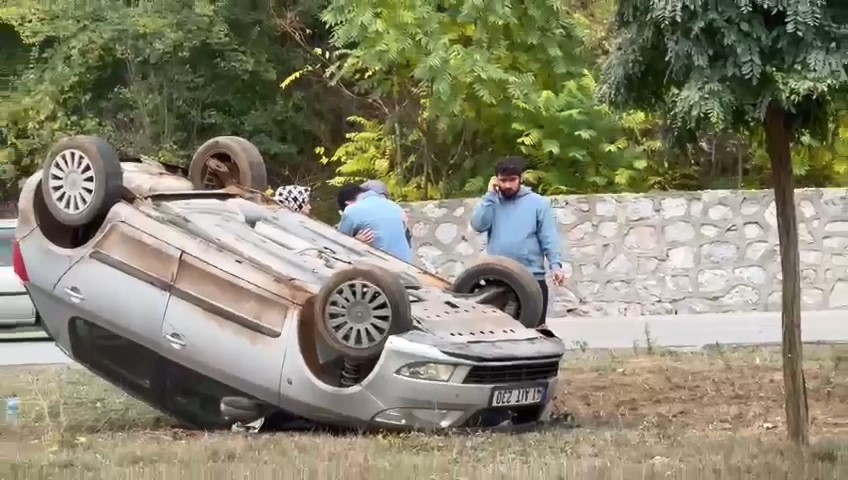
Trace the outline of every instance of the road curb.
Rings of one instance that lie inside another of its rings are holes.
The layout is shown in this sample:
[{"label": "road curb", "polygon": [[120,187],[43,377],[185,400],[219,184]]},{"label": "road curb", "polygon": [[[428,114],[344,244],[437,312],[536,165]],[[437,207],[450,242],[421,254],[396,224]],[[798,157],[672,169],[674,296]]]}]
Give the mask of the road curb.
[{"label": "road curb", "polygon": [[49,334],[42,330],[38,330],[36,331],[6,332],[0,332],[0,342],[32,341],[39,340],[50,340]]}]

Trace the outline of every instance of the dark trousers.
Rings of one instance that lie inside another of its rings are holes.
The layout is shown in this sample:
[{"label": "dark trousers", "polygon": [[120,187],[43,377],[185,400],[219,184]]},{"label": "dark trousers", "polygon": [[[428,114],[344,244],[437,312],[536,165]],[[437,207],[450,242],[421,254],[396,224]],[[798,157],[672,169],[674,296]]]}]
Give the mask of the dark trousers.
[{"label": "dark trousers", "polygon": [[549,290],[547,282],[544,280],[539,280],[538,282],[540,287],[542,291],[542,312],[541,317],[537,326],[544,324],[546,321],[548,307],[549,297]]}]

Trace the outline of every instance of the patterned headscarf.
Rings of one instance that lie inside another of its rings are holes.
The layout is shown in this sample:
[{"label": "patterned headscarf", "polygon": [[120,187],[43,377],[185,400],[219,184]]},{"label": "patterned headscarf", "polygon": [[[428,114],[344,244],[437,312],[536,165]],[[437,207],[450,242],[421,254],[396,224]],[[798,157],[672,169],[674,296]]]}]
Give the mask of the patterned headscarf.
[{"label": "patterned headscarf", "polygon": [[275,200],[282,205],[296,212],[301,212],[306,206],[308,204],[311,191],[310,187],[295,185],[286,185],[278,188],[274,195]]}]

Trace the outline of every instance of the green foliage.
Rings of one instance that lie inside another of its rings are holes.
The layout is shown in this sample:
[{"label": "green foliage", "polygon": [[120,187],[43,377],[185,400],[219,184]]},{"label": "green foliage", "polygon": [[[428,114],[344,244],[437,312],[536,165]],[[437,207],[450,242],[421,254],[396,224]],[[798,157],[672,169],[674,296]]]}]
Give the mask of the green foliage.
[{"label": "green foliage", "polygon": [[[333,30],[332,43],[339,49],[324,74],[333,85],[353,84],[351,91],[368,99],[371,127],[349,139],[355,144],[343,146],[329,158],[340,164],[337,182],[366,174],[388,176],[401,192],[424,191],[427,198],[482,191],[497,157],[522,152],[532,160],[534,169],[527,176],[543,193],[610,190],[625,186],[614,182],[615,172],[632,164],[639,152],[620,146],[624,131],[616,118],[594,100],[595,83],[588,69],[592,65],[582,48],[581,32],[560,1],[551,0],[528,2],[454,0],[437,4],[425,0],[387,1],[330,0],[321,16]],[[380,136],[373,131],[380,124]]]},{"label": "green foliage", "polygon": [[633,153],[631,162],[627,165],[619,168],[615,173],[615,183],[624,186],[630,191],[669,190],[696,190],[700,185],[695,166],[687,153],[674,151],[661,140],[663,122],[655,116],[641,111],[632,111],[621,114],[620,121],[626,135],[609,148],[623,150],[630,149]]},{"label": "green foliage", "polygon": [[602,97],[617,107],[636,108],[667,113],[673,128],[701,131],[731,129],[748,131],[760,124],[766,105],[775,98],[792,112],[795,126],[814,130],[816,135],[824,135],[823,117],[831,92],[846,85],[846,66],[848,62],[848,23],[844,8],[832,0],[714,0],[673,0],[661,2],[650,0],[621,0],[616,17],[616,45],[605,66]]},{"label": "green foliage", "polygon": [[212,136],[232,134],[246,137],[258,145],[270,164],[271,173],[285,173],[295,177],[302,165],[314,169],[300,159],[312,149],[308,146],[323,141],[320,124],[308,111],[309,98],[300,91],[283,99],[279,94],[279,71],[305,65],[302,50],[281,48],[276,27],[265,9],[252,9],[235,2],[216,1],[199,4],[180,2],[115,2],[88,8],[68,0],[53,2],[24,2],[0,8],[0,27],[11,30],[20,47],[30,49],[31,60],[23,73],[19,73],[14,89],[0,103],[0,130],[6,132],[0,162],[6,176],[20,176],[36,169],[46,149],[57,137],[82,132],[104,135],[128,154],[150,156],[166,163],[184,164],[198,145]]},{"label": "green foliage", "polygon": [[[333,185],[370,178],[383,178],[397,198],[412,200],[482,193],[498,157],[519,153],[532,159],[527,181],[542,193],[633,191],[742,187],[758,188],[771,182],[758,115],[767,98],[781,98],[796,112],[792,120],[802,127],[792,150],[799,184],[811,186],[848,185],[848,128],[844,105],[834,105],[846,54],[844,20],[830,2],[815,1],[731,0],[623,0],[614,19],[615,0],[512,2],[506,0],[390,1],[333,0],[253,3],[219,0],[204,3],[113,0],[94,9],[69,1],[12,0],[0,8],[0,179],[17,179],[37,168],[47,147],[59,136],[82,132],[103,134],[128,154],[151,156],[167,163],[184,164],[196,146],[213,135],[243,135],[257,144],[267,160],[272,183],[309,182],[334,216]],[[599,92],[619,110],[613,111],[596,99]],[[740,135],[723,132],[734,127]]]},{"label": "green foliage", "polygon": [[[816,137],[807,132],[801,132],[792,147],[792,162],[797,184],[802,187],[817,187],[824,186],[841,187],[848,186],[848,113],[845,109],[833,108],[829,122],[830,127],[823,135]],[[751,137],[753,170],[759,181],[755,185],[765,184],[769,183],[769,159],[765,149],[765,135],[760,128]]]},{"label": "green foliage", "polygon": [[359,126],[362,130],[351,132],[346,135],[347,142],[340,146],[329,158],[324,155],[325,151],[323,147],[316,148],[316,153],[320,155],[322,163],[340,162],[344,163],[337,170],[338,176],[328,183],[339,186],[351,180],[360,183],[371,178],[386,178],[391,175],[391,159],[394,149],[394,140],[391,135],[382,124],[359,117],[348,117],[349,122]]},{"label": "green foliage", "polygon": [[[567,11],[579,29],[584,48],[593,58],[602,59],[610,52],[612,39],[611,34],[611,28],[613,21],[616,4],[616,0],[567,0],[565,3]],[[601,62],[597,62],[598,67]]]}]

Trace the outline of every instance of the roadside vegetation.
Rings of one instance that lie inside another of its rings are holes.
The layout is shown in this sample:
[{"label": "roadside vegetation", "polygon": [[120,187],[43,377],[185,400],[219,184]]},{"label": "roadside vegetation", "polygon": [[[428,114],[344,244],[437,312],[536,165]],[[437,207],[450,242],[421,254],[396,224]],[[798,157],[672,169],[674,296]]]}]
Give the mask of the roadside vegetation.
[{"label": "roadside vegetation", "polygon": [[[298,182],[320,186],[319,197],[329,198],[327,184],[372,177],[383,178],[397,197],[410,200],[476,195],[484,190],[494,161],[504,154],[524,153],[533,161],[527,180],[544,194],[719,188],[757,188],[771,186],[763,128],[729,130],[720,122],[688,130],[679,122],[681,111],[645,103],[645,110],[612,110],[598,99],[604,65],[623,32],[614,28],[615,0],[548,0],[517,4],[503,0],[434,2],[423,0],[406,1],[301,0],[249,3],[221,0],[203,3],[105,0],[100,2],[10,0],[0,8],[0,176],[11,186],[38,167],[49,145],[59,137],[80,132],[101,134],[128,153],[184,166],[193,150],[211,136],[236,134],[256,142],[270,164],[270,183]],[[832,95],[834,108],[817,120],[821,127],[816,135],[802,131],[793,144],[793,166],[798,186],[848,186],[848,112],[839,106],[845,95]],[[740,76],[758,74],[765,58],[758,53],[764,45],[748,42]],[[725,87],[720,85],[705,108],[686,111],[715,119],[722,115]],[[328,203],[318,213],[330,219],[335,211]],[[816,66],[839,60],[822,54]],[[800,7],[799,19],[818,18]],[[693,58],[694,53],[681,53],[677,58]],[[13,197],[15,188],[0,189]]]},{"label": "roadside vegetation", "polygon": [[[537,431],[520,434],[455,433],[446,435],[285,432],[251,434],[189,431],[173,427],[173,422],[78,367],[35,367],[0,369],[0,398],[15,393],[22,397],[21,424],[0,426],[0,478],[81,478],[87,474],[105,478],[172,478],[183,474],[217,477],[348,479],[437,478],[513,479],[550,478],[793,478],[826,479],[848,476],[848,351],[843,347],[810,347],[805,365],[812,423],[810,448],[803,451],[790,446],[785,437],[780,354],[774,349],[714,349],[685,354],[656,348],[614,352],[590,350],[571,354],[564,360],[555,408],[560,421]],[[574,421],[561,421],[569,413]]]}]

